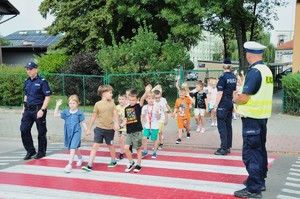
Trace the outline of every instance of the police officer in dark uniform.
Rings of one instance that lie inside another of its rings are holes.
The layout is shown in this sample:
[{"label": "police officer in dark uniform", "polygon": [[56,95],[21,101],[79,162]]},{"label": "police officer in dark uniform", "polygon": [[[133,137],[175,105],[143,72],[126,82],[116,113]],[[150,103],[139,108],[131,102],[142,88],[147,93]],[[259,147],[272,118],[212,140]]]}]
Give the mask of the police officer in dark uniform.
[{"label": "police officer in dark uniform", "polygon": [[250,41],[243,44],[246,51],[246,58],[250,65],[248,72],[245,77],[245,81],[243,85],[242,94],[233,100],[238,104],[237,111],[240,115],[242,120],[242,125],[243,147],[242,157],[248,173],[248,178],[244,182],[245,188],[234,192],[234,196],[242,198],[262,198],[261,191],[266,191],[265,180],[267,176],[268,166],[268,160],[266,147],[267,125],[267,119],[271,116],[272,110],[273,84],[273,76],[271,70],[262,62],[263,51],[266,47],[256,42]]},{"label": "police officer in dark uniform", "polygon": [[220,148],[213,154],[218,155],[226,155],[230,153],[230,149],[232,146],[232,118],[233,104],[232,100],[233,98],[233,94],[236,89],[236,84],[237,80],[235,75],[230,71],[231,67],[231,62],[229,58],[225,58],[223,63],[224,63],[223,70],[224,68],[224,73],[220,77],[217,86],[217,96],[215,108],[218,110],[216,111],[217,115],[218,129],[220,135],[221,143]]},{"label": "police officer in dark uniform", "polygon": [[[46,121],[47,107],[50,101],[51,90],[47,81],[42,78],[38,75],[38,66],[33,62],[29,62],[25,67],[27,73],[29,77],[25,82],[24,89],[25,94],[24,97],[24,107],[22,113],[22,117],[20,129],[23,145],[27,153],[23,160],[31,159],[32,155],[36,159],[42,158],[46,156],[47,141],[46,134],[47,130],[46,125]],[[34,121],[36,124],[38,135],[38,151],[36,154],[36,150],[34,146],[31,131]]]}]

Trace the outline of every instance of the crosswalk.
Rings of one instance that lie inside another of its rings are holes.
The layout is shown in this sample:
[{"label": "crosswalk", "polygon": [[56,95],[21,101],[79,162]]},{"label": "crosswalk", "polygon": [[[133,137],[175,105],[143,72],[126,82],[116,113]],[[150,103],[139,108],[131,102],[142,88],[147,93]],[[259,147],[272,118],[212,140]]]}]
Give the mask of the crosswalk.
[{"label": "crosswalk", "polygon": [[300,197],[300,157],[298,157],[298,159],[292,166],[289,171],[288,176],[286,179],[285,185],[285,188],[281,189],[281,194],[277,196],[277,198],[282,199],[299,199]]},{"label": "crosswalk", "polygon": [[[227,156],[216,156],[211,153],[213,152],[175,149],[164,149],[158,153],[158,157],[154,159],[149,155],[142,160],[142,170],[138,173],[124,173],[125,168],[128,163],[127,159],[120,160],[115,168],[108,168],[107,166],[110,161],[109,151],[105,148],[101,148],[97,153],[94,163],[92,172],[86,172],[73,165],[73,169],[71,173],[65,173],[63,169],[66,165],[69,157],[68,151],[55,153],[39,160],[33,160],[25,162],[24,164],[16,165],[0,170],[0,198],[20,198],[24,199],[31,198],[47,199],[72,198],[188,198],[190,199],[195,198],[225,199],[235,198],[232,192],[244,188],[242,182],[246,179],[247,173],[242,162],[240,153],[232,153]],[[81,150],[86,163],[90,152],[90,147],[82,147]],[[269,157],[270,166],[277,157]]]},{"label": "crosswalk", "polygon": [[[24,162],[23,161],[23,159],[26,154],[26,153],[24,149],[20,149],[22,150],[18,150],[3,154],[0,153],[0,169],[2,169],[16,164]],[[62,150],[66,148],[62,146],[64,145],[60,143],[57,144],[50,144],[47,149],[47,154],[52,154]]]}]

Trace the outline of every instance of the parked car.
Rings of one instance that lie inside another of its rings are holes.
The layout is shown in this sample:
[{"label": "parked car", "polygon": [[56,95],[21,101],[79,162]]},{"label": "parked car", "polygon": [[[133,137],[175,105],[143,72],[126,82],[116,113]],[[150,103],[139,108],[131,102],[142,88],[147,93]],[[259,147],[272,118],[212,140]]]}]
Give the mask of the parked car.
[{"label": "parked car", "polygon": [[278,74],[276,76],[277,79],[280,79],[284,76],[292,73],[292,67],[289,68]]},{"label": "parked car", "polygon": [[197,81],[198,79],[198,73],[193,72],[189,72],[187,75],[187,81]]}]

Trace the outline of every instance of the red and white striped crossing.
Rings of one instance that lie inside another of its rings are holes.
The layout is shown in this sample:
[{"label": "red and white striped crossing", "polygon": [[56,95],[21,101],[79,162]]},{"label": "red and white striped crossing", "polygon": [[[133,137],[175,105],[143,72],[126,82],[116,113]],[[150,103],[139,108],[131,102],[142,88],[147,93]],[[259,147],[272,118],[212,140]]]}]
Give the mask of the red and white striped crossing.
[{"label": "red and white striped crossing", "polygon": [[[117,166],[113,168],[106,167],[110,161],[109,151],[105,148],[101,148],[97,155],[93,165],[93,172],[88,172],[82,171],[80,167],[76,168],[74,163],[73,169],[71,173],[65,173],[63,169],[66,165],[69,157],[68,151],[54,154],[38,160],[32,160],[20,165],[13,166],[0,171],[0,198],[17,198],[28,199],[37,198],[41,199],[46,198],[132,198],[195,198],[199,199],[204,198],[218,198],[223,199],[228,198],[234,198],[233,192],[244,187],[242,183],[248,176],[241,159],[241,154],[237,153],[232,153],[227,156],[214,156],[213,152],[188,150],[168,149],[164,149],[158,153],[158,157],[152,160],[150,154],[142,160],[142,170],[138,173],[125,173],[124,171],[128,161],[126,158],[118,162]],[[90,147],[82,148],[82,153],[86,161],[88,159]],[[276,157],[269,157],[270,166]]]}]

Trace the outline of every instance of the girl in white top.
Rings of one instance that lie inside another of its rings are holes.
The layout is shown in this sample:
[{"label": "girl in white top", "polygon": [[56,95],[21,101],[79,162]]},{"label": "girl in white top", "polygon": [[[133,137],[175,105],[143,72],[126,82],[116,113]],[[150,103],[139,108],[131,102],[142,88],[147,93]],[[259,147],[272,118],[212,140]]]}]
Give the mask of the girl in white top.
[{"label": "girl in white top", "polygon": [[217,89],[216,87],[217,83],[217,79],[210,79],[210,86],[208,90],[208,111],[210,112],[211,118],[211,126],[217,126],[217,122],[216,111],[214,108],[214,107],[216,103],[217,93]]}]

